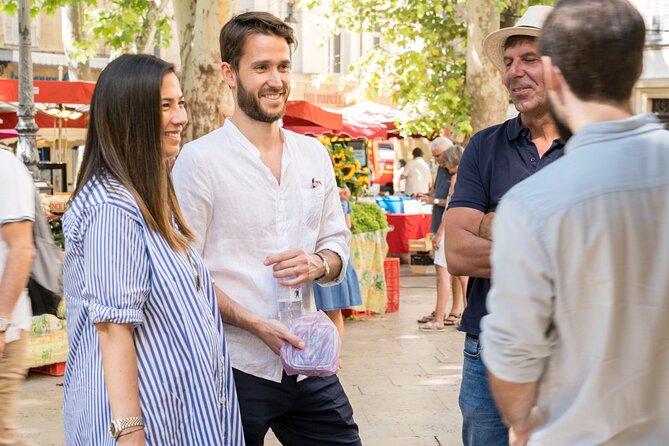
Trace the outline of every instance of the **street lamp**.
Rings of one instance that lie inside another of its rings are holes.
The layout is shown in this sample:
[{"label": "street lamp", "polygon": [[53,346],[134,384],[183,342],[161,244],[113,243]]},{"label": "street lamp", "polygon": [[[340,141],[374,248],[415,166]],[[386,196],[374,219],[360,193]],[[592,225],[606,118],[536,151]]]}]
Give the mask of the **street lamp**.
[{"label": "street lamp", "polygon": [[287,3],[287,9],[288,15],[284,18],[284,22],[285,22],[290,25],[296,24],[298,23],[293,14],[294,13],[294,9],[295,1],[293,0],[289,0]]}]

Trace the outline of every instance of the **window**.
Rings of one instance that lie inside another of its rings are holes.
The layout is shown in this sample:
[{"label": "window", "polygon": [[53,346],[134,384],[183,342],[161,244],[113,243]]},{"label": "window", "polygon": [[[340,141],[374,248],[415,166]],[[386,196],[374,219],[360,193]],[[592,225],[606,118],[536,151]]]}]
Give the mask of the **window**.
[{"label": "window", "polygon": [[652,101],[652,112],[655,113],[658,118],[665,127],[669,129],[669,98],[653,98]]},{"label": "window", "polygon": [[[5,13],[3,16],[3,21],[4,41],[5,45],[14,45],[18,46],[20,44],[18,20],[18,15],[10,15]],[[39,44],[39,16],[31,18],[31,45],[36,48]]]}]

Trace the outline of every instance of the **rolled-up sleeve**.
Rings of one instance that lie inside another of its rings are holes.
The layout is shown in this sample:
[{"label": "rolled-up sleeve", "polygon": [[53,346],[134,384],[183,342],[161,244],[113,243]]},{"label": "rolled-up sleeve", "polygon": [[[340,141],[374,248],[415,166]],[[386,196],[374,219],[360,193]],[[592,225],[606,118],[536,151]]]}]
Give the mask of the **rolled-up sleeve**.
[{"label": "rolled-up sleeve", "polygon": [[478,135],[475,135],[469,143],[464,151],[459,165],[457,179],[454,188],[453,194],[448,204],[448,209],[462,207],[475,209],[485,213],[489,211],[489,196],[488,187],[482,178],[479,164],[480,151]]},{"label": "rolled-up sleeve", "polygon": [[339,274],[335,280],[331,282],[323,284],[319,283],[320,286],[332,286],[341,283],[345,276],[350,254],[349,245],[351,234],[346,225],[346,221],[342,209],[339,196],[339,190],[336,183],[333,167],[326,150],[323,146],[319,144],[320,149],[323,153],[324,182],[323,186],[325,187],[323,212],[321,216],[320,229],[316,245],[316,252],[326,249],[330,250],[338,254],[342,262],[342,268]]},{"label": "rolled-up sleeve", "polygon": [[550,330],[554,308],[554,289],[550,262],[541,239],[541,222],[533,222],[519,200],[504,199],[498,208],[493,230],[494,238],[492,253],[492,286],[487,298],[488,315],[482,319],[482,358],[488,370],[497,377],[507,381],[521,383],[537,381],[543,372],[545,359],[550,355],[555,335],[554,330]]},{"label": "rolled-up sleeve", "polygon": [[143,307],[150,292],[150,268],[146,244],[140,223],[123,210],[113,205],[105,204],[95,208],[90,214],[83,240],[85,287],[82,294],[87,306],[91,321],[95,323],[141,324],[144,320]]}]

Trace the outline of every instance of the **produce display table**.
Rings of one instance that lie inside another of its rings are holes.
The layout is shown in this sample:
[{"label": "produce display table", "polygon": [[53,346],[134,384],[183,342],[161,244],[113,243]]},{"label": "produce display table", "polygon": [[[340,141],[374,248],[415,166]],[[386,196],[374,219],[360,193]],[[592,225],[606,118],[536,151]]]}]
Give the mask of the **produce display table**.
[{"label": "produce display table", "polygon": [[423,239],[430,231],[431,214],[387,214],[388,224],[394,227],[393,231],[388,233],[386,238],[388,246],[388,251],[393,254],[405,254],[410,252],[409,247],[409,240]]},{"label": "produce display table", "polygon": [[384,259],[388,251],[388,245],[386,241],[387,228],[376,231],[353,235],[350,245],[351,258],[359,280],[362,298],[362,305],[351,308],[359,313],[369,311],[381,314],[385,313],[387,302],[387,294],[384,276]]}]

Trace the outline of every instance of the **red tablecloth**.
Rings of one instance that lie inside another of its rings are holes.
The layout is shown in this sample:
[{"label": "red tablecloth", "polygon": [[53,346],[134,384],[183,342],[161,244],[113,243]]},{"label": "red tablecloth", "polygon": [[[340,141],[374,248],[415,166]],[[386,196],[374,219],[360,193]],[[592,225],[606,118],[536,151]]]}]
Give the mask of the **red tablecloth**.
[{"label": "red tablecloth", "polygon": [[389,253],[396,254],[409,253],[409,240],[422,239],[430,232],[431,215],[427,214],[417,214],[413,215],[401,214],[387,214],[388,224],[393,226],[394,230],[388,233],[386,239],[389,246]]}]

